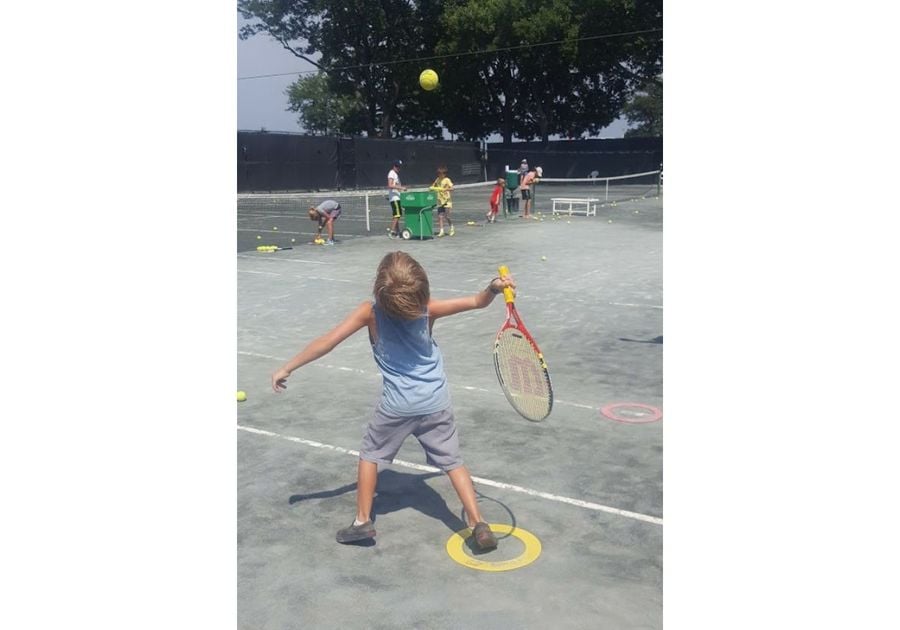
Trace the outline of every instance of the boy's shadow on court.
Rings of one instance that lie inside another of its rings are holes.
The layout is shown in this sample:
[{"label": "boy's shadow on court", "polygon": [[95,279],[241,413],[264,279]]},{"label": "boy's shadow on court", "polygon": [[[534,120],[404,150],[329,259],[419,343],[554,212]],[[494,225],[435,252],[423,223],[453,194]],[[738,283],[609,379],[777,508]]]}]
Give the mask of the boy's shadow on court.
[{"label": "boy's shadow on court", "polygon": [[[373,523],[377,521],[376,517],[409,508],[414,509],[445,524],[453,533],[468,528],[467,524],[450,510],[442,496],[427,484],[426,480],[435,477],[446,476],[441,473],[414,474],[385,469],[378,472],[378,479],[371,516]],[[312,499],[325,499],[356,491],[357,483],[351,483],[332,490],[306,494],[293,495],[288,499],[291,505]],[[475,546],[472,536],[466,542],[473,554],[481,552]],[[375,544],[375,538],[353,543],[359,546],[371,546]],[[476,495],[481,498],[486,497],[476,491]],[[507,512],[512,516],[510,510],[503,505]]]}]

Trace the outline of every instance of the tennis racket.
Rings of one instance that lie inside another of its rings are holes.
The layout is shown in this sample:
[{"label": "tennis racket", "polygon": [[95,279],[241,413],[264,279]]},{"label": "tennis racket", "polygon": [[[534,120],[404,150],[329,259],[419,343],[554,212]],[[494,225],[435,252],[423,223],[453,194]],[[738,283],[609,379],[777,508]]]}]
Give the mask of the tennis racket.
[{"label": "tennis racket", "polygon": [[[500,385],[508,401],[517,412],[528,420],[538,422],[546,418],[552,410],[553,398],[550,376],[541,351],[526,327],[514,304],[514,294],[511,288],[505,288],[503,292],[507,309],[507,316],[496,337],[493,354],[495,367]],[[499,266],[500,277],[510,274],[507,266]]]}]

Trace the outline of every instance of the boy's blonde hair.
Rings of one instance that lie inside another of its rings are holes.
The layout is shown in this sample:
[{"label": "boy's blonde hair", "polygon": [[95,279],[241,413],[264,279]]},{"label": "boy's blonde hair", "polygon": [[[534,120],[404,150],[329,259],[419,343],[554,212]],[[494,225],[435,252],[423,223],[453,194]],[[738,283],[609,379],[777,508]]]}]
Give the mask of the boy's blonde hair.
[{"label": "boy's blonde hair", "polygon": [[373,292],[377,303],[386,312],[393,317],[408,320],[415,319],[422,316],[430,298],[430,290],[427,275],[421,265],[406,252],[396,251],[388,254],[383,257],[377,269]]},{"label": "boy's blonde hair", "polygon": [[498,185],[505,186],[506,184],[506,183],[505,179],[501,178],[498,178],[497,183]]},{"label": "boy's blonde hair", "polygon": [[310,219],[315,221],[319,219],[319,214],[315,207],[309,207],[308,214]]}]

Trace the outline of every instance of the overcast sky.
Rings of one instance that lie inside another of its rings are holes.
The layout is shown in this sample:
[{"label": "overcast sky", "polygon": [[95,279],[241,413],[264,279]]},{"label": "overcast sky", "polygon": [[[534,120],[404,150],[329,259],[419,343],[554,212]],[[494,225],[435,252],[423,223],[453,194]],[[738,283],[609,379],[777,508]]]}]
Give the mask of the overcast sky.
[{"label": "overcast sky", "polygon": [[[286,111],[287,103],[286,88],[301,76],[297,74],[285,76],[241,80],[239,78],[266,74],[290,73],[316,69],[312,65],[288,52],[277,42],[262,32],[245,41],[237,40],[237,126],[238,130],[257,130],[264,128],[269,131],[301,131],[297,123],[297,114]],[[600,137],[621,138],[626,130],[626,123],[620,119],[602,131]],[[239,15],[238,28],[247,23]],[[490,141],[501,141],[500,136],[489,138]]]}]

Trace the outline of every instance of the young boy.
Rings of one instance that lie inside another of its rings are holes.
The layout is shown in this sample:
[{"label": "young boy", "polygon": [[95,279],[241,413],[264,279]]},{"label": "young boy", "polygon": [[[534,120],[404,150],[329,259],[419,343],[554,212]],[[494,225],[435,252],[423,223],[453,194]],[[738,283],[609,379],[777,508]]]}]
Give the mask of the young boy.
[{"label": "young boy", "polygon": [[379,464],[391,464],[407,436],[414,435],[426,453],[428,462],[447,474],[464,507],[468,524],[479,548],[484,550],[496,548],[497,540],[480,513],[471,477],[460,456],[459,443],[441,351],[432,337],[433,322],[437,319],[469,310],[484,308],[506,287],[515,288],[511,277],[494,278],[482,292],[466,297],[439,300],[431,298],[427,275],[419,263],[406,253],[398,251],[385,255],[378,266],[373,290],[374,300],[361,303],[338,326],[309,343],[305,348],[271,375],[273,391],[280,392],[286,388],[286,380],[293,371],[325,355],[358,330],[367,329],[375,361],[383,375],[383,391],[362,443],[358,465],[356,518],[351,525],[337,532],[338,543],[350,543],[374,537],[376,533],[371,517]]},{"label": "young boy", "polygon": [[444,237],[444,223],[445,217],[448,224],[449,232],[449,236],[454,236],[455,232],[450,215],[452,208],[451,192],[453,188],[453,183],[447,176],[447,169],[444,165],[437,168],[437,176],[430,188],[437,191],[437,209],[439,225],[439,230],[438,237]]},{"label": "young boy", "polygon": [[309,218],[318,223],[315,241],[318,241],[321,237],[323,228],[327,227],[328,235],[328,239],[325,244],[328,245],[334,245],[334,222],[342,213],[340,204],[333,200],[326,200],[317,206],[310,206],[308,212]]},{"label": "young boy", "polygon": [[503,196],[503,192],[506,185],[506,180],[500,177],[497,181],[490,198],[490,209],[486,216],[487,221],[491,223],[495,222]]}]

